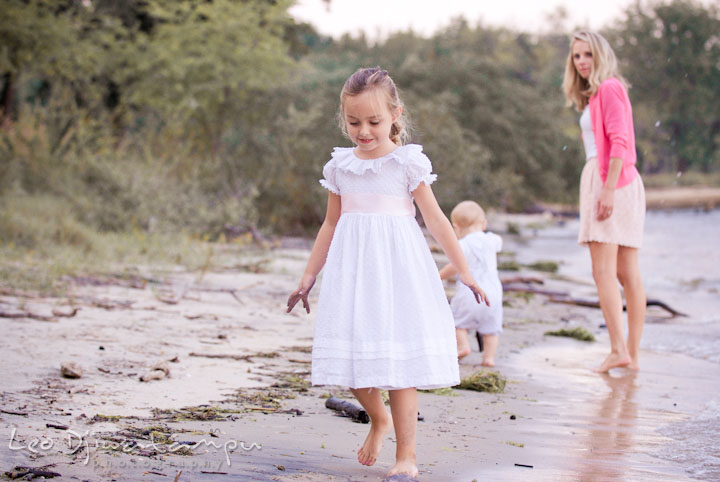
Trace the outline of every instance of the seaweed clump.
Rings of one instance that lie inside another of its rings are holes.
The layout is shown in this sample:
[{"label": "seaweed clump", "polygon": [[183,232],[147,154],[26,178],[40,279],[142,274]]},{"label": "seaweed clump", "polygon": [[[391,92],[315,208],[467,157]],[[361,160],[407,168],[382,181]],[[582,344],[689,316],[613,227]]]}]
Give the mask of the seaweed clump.
[{"label": "seaweed clump", "polygon": [[549,336],[557,336],[568,337],[576,339],[582,341],[590,342],[594,342],[596,337],[586,329],[582,327],[576,327],[572,329],[561,329],[553,331],[548,331],[543,334]]},{"label": "seaweed clump", "polygon": [[484,392],[497,393],[503,393],[507,382],[505,378],[497,372],[492,372],[480,371],[462,379],[459,385],[452,388],[454,388]]},{"label": "seaweed clump", "polygon": [[538,261],[527,265],[525,265],[529,268],[536,271],[555,273],[558,271],[559,267],[558,263],[554,261]]}]

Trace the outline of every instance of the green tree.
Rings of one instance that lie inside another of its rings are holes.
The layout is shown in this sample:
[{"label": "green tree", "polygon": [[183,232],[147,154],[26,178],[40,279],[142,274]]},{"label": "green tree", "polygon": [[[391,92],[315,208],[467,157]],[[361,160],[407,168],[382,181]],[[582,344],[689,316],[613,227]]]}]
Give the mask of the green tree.
[{"label": "green tree", "polygon": [[613,32],[617,52],[622,62],[624,72],[632,84],[631,97],[639,114],[636,124],[641,152],[649,157],[650,169],[657,170],[670,168],[681,171],[694,166],[708,173],[720,160],[720,14],[717,6],[706,6],[689,0],[674,0],[666,3],[654,3],[647,7],[639,3],[629,7],[619,28]]}]

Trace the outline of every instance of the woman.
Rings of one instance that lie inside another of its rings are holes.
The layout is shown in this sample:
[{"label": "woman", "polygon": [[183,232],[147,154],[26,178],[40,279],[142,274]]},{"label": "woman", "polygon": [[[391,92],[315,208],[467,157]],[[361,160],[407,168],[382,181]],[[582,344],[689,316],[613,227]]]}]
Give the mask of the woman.
[{"label": "woman", "polygon": [[[645,196],[643,183],[636,168],[636,155],[632,111],[627,92],[627,83],[619,74],[615,54],[605,38],[594,32],[582,31],[573,35],[564,76],[563,87],[569,106],[573,105],[582,115],[580,120],[587,161],[582,173],[580,191],[580,229],[578,243],[589,246],[593,275],[611,343],[611,352],[597,368],[596,372],[606,372],[615,367],[638,369],[638,350],[645,318],[646,299],[638,262],[638,250],[642,244],[645,209]],[[628,318],[628,338],[624,340],[622,315],[623,303],[617,281],[624,287]]]}]

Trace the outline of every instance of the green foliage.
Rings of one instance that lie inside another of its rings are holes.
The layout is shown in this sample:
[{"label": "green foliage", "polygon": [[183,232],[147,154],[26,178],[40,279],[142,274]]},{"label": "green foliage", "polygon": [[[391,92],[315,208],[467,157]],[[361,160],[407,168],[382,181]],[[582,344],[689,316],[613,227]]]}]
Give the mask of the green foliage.
[{"label": "green foliage", "polygon": [[558,263],[554,261],[538,261],[533,263],[526,265],[531,270],[547,272],[552,273],[556,273],[559,267]]},{"label": "green foliage", "polygon": [[689,168],[698,168],[705,172],[717,167],[720,160],[720,66],[720,11],[716,5],[705,6],[695,1],[674,0],[666,3],[634,4],[628,8],[624,22],[613,32],[617,53],[623,64],[623,70],[633,87],[630,93],[635,108],[635,122],[639,149],[648,171],[655,172],[663,170],[683,171]]},{"label": "green foliage", "polygon": [[551,336],[568,337],[576,339],[582,341],[590,342],[594,342],[596,337],[586,329],[582,327],[576,327],[572,329],[565,329],[565,328],[553,331],[548,331],[544,333],[547,336]]},{"label": "green foliage", "polygon": [[[378,64],[391,71],[414,125],[413,142],[422,143],[440,179],[432,188],[445,211],[462,199],[474,199],[487,206],[521,211],[536,201],[574,202],[583,161],[576,115],[565,107],[560,88],[568,38],[561,32],[534,36],[511,30],[475,26],[459,18],[429,39],[404,31],[372,45],[363,35],[334,40],[323,37],[307,24],[296,24],[286,13],[291,1],[237,0],[95,0],[89,4],[76,1],[6,0],[0,12],[0,196],[34,199],[23,207],[27,217],[34,217],[30,209],[44,209],[55,200],[66,221],[53,232],[22,224],[6,205],[0,211],[7,241],[25,249],[39,249],[44,238],[92,252],[97,245],[91,233],[183,232],[213,240],[257,226],[283,233],[314,231],[324,216],[327,193],[317,182],[334,146],[350,144],[337,127],[338,94],[345,79],[358,67]],[[718,89],[720,70],[717,8],[678,0],[628,8],[624,22],[611,34],[630,81],[641,161],[648,171],[695,167],[710,171],[717,165],[720,136]]]}]

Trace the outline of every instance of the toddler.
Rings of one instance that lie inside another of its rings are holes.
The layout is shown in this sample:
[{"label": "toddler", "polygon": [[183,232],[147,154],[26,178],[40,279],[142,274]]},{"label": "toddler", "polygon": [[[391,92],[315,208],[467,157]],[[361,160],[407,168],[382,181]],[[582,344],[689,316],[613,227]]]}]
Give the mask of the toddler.
[{"label": "toddler", "polygon": [[[463,358],[470,353],[468,338],[468,331],[476,331],[482,335],[483,354],[482,366],[494,367],[494,359],[502,329],[502,287],[497,268],[497,254],[502,248],[502,238],[492,232],[486,232],[487,222],[484,212],[480,205],[473,201],[463,201],[456,206],[451,213],[451,221],[472,274],[489,298],[490,306],[481,305],[475,302],[472,292],[463,286],[458,286],[457,292],[450,303],[455,321],[458,357]],[[440,271],[441,279],[447,279],[457,274],[455,267],[450,263]]]}]

